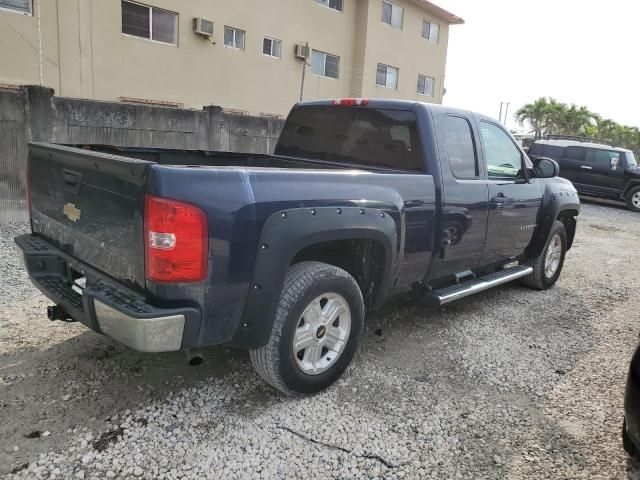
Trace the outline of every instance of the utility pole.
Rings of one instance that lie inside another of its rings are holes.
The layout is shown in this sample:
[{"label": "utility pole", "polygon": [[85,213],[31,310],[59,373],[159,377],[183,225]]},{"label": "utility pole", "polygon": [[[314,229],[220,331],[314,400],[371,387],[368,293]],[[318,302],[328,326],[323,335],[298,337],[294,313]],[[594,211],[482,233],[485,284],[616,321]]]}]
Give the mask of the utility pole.
[{"label": "utility pole", "polygon": [[[307,58],[303,59],[302,75],[301,82],[300,97],[300,101],[303,101],[304,87],[306,71],[307,63]],[[305,46],[307,52],[308,50],[309,52],[309,43],[307,42]]]},{"label": "utility pole", "polygon": [[[507,121],[508,117],[508,111],[510,103],[511,102],[502,102],[500,103],[499,122],[506,126]],[[503,115],[503,105],[504,107],[504,118]]]}]

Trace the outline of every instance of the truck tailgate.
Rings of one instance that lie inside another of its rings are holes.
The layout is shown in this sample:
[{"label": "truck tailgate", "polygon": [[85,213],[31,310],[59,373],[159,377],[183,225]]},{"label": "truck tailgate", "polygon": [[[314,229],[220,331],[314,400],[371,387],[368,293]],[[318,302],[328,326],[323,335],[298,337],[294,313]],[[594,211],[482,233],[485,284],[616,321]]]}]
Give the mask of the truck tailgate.
[{"label": "truck tailgate", "polygon": [[116,279],[138,288],[144,288],[143,212],[146,180],[150,162],[51,144],[31,144],[28,170],[32,225],[33,232],[49,241],[67,253]]}]

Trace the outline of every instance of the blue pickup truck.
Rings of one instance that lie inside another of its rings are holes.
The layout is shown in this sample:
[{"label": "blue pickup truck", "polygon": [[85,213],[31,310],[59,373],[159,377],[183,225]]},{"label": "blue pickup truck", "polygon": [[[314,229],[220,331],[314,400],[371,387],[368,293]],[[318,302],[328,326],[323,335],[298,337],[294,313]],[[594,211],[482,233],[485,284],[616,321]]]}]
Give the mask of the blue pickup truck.
[{"label": "blue pickup truck", "polygon": [[417,289],[428,303],[440,305],[516,279],[536,289],[547,289],[557,281],[575,234],[580,201],[571,182],[558,177],[558,164],[549,158],[527,156],[500,124],[482,115],[446,107],[408,101],[341,99],[300,103],[292,108],[273,155],[76,145],[30,144],[28,191],[32,233],[17,237],[32,282],[55,303],[47,310],[51,320],[77,321],[139,351],[193,351],[208,345],[227,345],[249,350],[254,368],[267,383],[290,395],[312,394],[329,386],[340,376],[357,352],[366,313],[379,307],[391,295]]}]

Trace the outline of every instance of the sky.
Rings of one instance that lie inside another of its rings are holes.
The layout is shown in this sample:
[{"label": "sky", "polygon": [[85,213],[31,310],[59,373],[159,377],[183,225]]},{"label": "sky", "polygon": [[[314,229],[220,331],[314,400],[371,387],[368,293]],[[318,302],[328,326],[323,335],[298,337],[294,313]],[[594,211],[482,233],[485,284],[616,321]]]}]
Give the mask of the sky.
[{"label": "sky", "polygon": [[450,26],[444,104],[472,110],[498,118],[501,102],[510,102],[507,127],[519,129],[512,115],[519,107],[542,96],[551,96],[562,102],[583,105],[605,117],[626,125],[640,127],[640,0],[432,0],[438,5],[464,19],[466,24]]}]

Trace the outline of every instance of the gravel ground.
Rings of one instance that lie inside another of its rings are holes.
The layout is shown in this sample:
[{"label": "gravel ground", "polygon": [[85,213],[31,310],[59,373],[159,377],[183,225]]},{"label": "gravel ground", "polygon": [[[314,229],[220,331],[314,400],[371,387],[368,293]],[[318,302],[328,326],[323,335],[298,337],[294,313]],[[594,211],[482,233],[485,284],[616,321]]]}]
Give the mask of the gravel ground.
[{"label": "gravel ground", "polygon": [[639,334],[638,314],[640,305],[637,248],[640,237],[640,216],[608,203],[585,203],[577,236],[559,283],[549,291],[535,292],[514,284],[459,301],[442,309],[426,308],[410,296],[394,299],[380,312],[368,318],[362,349],[354,364],[336,386],[312,398],[296,400],[283,397],[258,380],[245,352],[219,348],[207,349],[204,365],[189,368],[181,354],[140,355],[76,324],[50,323],[45,316],[47,301],[28,282],[10,240],[25,224],[0,225],[0,308],[0,474],[12,478],[302,478],[601,479],[640,478],[640,467],[625,456],[620,441],[624,381],[628,362]]}]

